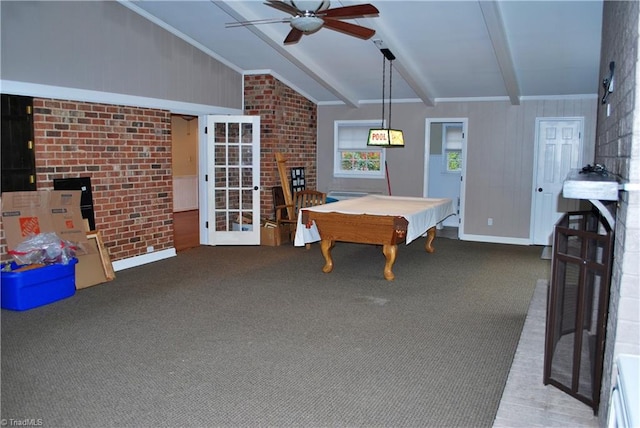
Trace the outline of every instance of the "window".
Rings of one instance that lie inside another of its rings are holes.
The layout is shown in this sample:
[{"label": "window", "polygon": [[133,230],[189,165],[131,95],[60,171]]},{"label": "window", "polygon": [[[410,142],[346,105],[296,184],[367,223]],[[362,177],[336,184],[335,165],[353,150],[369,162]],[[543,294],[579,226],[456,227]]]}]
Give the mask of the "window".
[{"label": "window", "polygon": [[462,145],[463,139],[462,124],[443,124],[443,156],[445,164],[444,171],[449,172],[460,172],[462,168]]},{"label": "window", "polygon": [[359,120],[357,121],[334,121],[334,176],[339,177],[376,178],[384,178],[385,149],[366,146],[369,129],[380,127],[380,120]]}]

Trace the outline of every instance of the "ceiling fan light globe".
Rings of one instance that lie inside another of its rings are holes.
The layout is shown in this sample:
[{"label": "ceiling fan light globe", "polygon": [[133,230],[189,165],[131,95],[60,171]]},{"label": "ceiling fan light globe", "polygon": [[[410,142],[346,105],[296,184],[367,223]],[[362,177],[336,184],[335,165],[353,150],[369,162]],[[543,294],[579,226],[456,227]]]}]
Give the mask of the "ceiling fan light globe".
[{"label": "ceiling fan light globe", "polygon": [[300,11],[315,12],[322,11],[328,9],[330,5],[330,1],[327,0],[309,1],[290,0],[285,2],[289,4]]},{"label": "ceiling fan light globe", "polygon": [[305,33],[311,33],[321,28],[324,22],[321,18],[314,17],[310,16],[300,16],[292,19],[290,24],[292,27]]}]

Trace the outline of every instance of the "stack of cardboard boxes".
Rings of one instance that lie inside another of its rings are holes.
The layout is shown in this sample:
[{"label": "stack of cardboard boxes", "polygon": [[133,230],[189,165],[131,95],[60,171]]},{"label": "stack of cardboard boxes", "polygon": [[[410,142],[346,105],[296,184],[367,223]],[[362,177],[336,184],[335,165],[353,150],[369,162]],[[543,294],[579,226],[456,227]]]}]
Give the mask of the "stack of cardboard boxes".
[{"label": "stack of cardboard boxes", "polygon": [[279,227],[276,222],[269,220],[263,222],[261,226],[261,237],[260,244],[264,246],[280,246],[281,244],[289,242],[289,232],[288,227]]},{"label": "stack of cardboard boxes", "polygon": [[63,240],[74,244],[76,259],[66,265],[55,264],[19,266],[15,263],[3,265],[0,304],[2,308],[17,310],[29,309],[68,297],[75,294],[75,290],[102,283],[114,278],[113,269],[109,270],[110,260],[101,245],[100,234],[95,232],[87,234],[86,223],[82,218],[80,204],[81,190],[58,191],[43,190],[24,192],[2,192],[2,221],[8,248],[10,251],[32,235],[53,232]]}]

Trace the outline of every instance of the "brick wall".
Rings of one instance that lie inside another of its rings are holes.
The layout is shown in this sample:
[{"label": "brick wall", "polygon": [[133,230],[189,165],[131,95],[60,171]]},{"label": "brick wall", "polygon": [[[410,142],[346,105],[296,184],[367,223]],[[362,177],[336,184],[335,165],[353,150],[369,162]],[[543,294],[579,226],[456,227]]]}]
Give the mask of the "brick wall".
[{"label": "brick wall", "polygon": [[[155,251],[173,247],[171,157],[170,115],[169,111],[80,102],[45,99],[34,99],[34,124],[37,185],[38,190],[53,189],[53,179],[58,178],[91,177],[96,224],[113,261],[147,253],[147,246],[153,246]],[[6,244],[3,230],[0,248],[2,256],[6,260]]]},{"label": "brick wall", "polygon": [[[113,261],[145,254],[148,246],[153,246],[156,251],[173,247],[171,145],[171,116],[170,111],[81,102],[34,98],[34,122],[37,180],[37,189],[52,189],[54,178],[91,177],[96,226],[100,232]],[[261,218],[274,218],[271,188],[281,184],[274,155],[277,151],[284,153],[287,159],[287,167],[305,167],[307,189],[315,189],[317,183],[316,160],[316,105],[269,75],[245,76],[245,115],[261,115]],[[3,228],[0,232],[0,255],[4,261],[7,257]]]},{"label": "brick wall", "polygon": [[294,167],[305,167],[306,189],[315,189],[317,184],[316,155],[317,125],[317,106],[270,75],[246,75],[245,80],[245,101],[244,114],[249,115],[259,115],[261,119],[261,218],[274,218],[272,191],[272,187],[281,185],[274,153],[282,152],[287,159],[287,169]]},{"label": "brick wall", "polygon": [[[595,161],[603,164],[610,170],[631,183],[640,183],[640,154],[638,138],[640,134],[640,115],[638,109],[638,59],[640,4],[636,2],[625,2],[605,1],[604,5],[600,76],[609,76],[609,61],[615,61],[615,79],[614,92],[609,96],[610,112],[608,116],[606,106],[600,105],[598,112],[596,151]],[[599,416],[601,426],[605,426],[615,357],[622,353],[640,355],[640,264],[640,194],[636,191],[620,192],[616,221],[614,257],[604,363],[604,372]]]}]

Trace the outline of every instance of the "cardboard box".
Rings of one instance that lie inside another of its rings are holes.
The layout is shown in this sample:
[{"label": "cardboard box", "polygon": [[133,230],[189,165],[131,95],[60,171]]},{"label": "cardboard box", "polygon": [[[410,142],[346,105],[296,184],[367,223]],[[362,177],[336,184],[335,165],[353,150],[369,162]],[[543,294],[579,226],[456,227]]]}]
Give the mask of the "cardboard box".
[{"label": "cardboard box", "polygon": [[9,250],[13,249],[31,234],[54,232],[61,238],[77,245],[76,256],[79,262],[75,266],[75,288],[83,288],[101,283],[106,281],[100,257],[96,248],[87,238],[80,204],[81,190],[41,190],[24,192],[2,192],[2,221]]},{"label": "cardboard box", "polygon": [[76,290],[74,269],[78,260],[74,257],[67,265],[57,264],[36,267],[31,269],[27,268],[34,265],[25,265],[26,270],[19,271],[22,267],[18,266],[15,262],[10,264],[12,271],[5,271],[5,264],[2,265],[0,292],[0,304],[2,308],[20,311],[31,309],[73,296]]},{"label": "cardboard box", "polygon": [[91,251],[91,253],[80,256],[78,256],[78,263],[76,266],[76,288],[80,289],[103,283],[109,280],[106,276],[98,249],[98,245],[96,240],[90,240],[88,244]]},{"label": "cardboard box", "polygon": [[253,231],[253,225],[251,224],[241,224],[234,222],[232,224],[232,231]]},{"label": "cardboard box", "polygon": [[280,227],[280,240],[281,244],[291,243],[290,235],[290,232],[293,225],[285,225],[282,227]]},{"label": "cardboard box", "polygon": [[281,245],[281,229],[278,227],[266,227],[262,226],[260,230],[261,234],[260,235],[261,239],[260,241],[260,245],[267,246],[277,246]]},{"label": "cardboard box", "polygon": [[88,251],[84,248],[88,242],[84,229],[84,225],[81,213],[80,203],[81,191],[57,191],[42,190],[38,191],[16,192],[2,192],[2,220],[8,247],[13,249],[30,235],[49,232],[54,232],[62,239],[78,245],[78,254],[84,254]]}]

